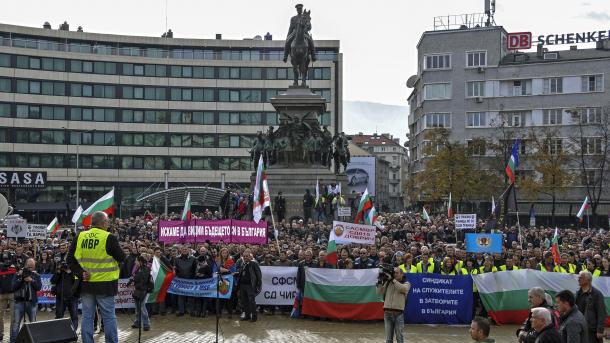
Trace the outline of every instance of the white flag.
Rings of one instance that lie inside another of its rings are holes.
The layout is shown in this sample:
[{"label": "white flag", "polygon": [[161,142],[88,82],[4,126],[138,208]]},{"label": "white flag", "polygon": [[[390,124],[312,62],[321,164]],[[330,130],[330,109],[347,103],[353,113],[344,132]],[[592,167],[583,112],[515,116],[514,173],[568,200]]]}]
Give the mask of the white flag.
[{"label": "white flag", "polygon": [[75,212],[72,218],[72,222],[75,223],[80,219],[82,212],[83,214],[83,210],[82,206],[79,205],[79,206]]}]

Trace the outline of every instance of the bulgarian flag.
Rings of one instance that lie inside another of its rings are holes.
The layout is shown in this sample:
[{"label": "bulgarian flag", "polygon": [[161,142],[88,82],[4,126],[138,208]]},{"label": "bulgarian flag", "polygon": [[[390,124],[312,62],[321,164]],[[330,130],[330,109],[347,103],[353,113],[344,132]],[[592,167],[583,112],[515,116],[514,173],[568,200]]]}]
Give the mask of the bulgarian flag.
[{"label": "bulgarian flag", "polygon": [[46,230],[49,235],[51,236],[55,234],[59,228],[60,225],[59,225],[57,217],[55,217],[52,222],[48,225]]},{"label": "bulgarian flag", "polygon": [[554,262],[556,265],[560,265],[561,262],[559,249],[558,244],[558,236],[559,238],[558,232],[558,228],[556,227],[554,235],[552,240],[551,251],[553,256]]},{"label": "bulgarian flag", "polygon": [[421,216],[421,218],[427,222],[425,223],[431,224],[432,222],[426,209],[424,205]]},{"label": "bulgarian flag", "polygon": [[383,300],[376,292],[376,286],[378,275],[378,269],[334,269],[306,268],[305,273],[306,277],[302,307],[302,314],[316,317],[355,320],[379,320],[383,318]]},{"label": "bulgarian flag", "polygon": [[190,191],[187,195],[184,206],[181,219],[183,221],[191,220],[191,204]]},{"label": "bulgarian flag", "polygon": [[448,218],[452,218],[453,217],[452,200],[451,193],[450,191],[449,197],[447,210],[447,214]]},{"label": "bulgarian flag", "polygon": [[165,301],[166,294],[169,287],[174,276],[173,270],[162,262],[160,258],[154,257],[151,271],[151,275],[154,283],[154,287],[152,292],[148,295],[147,303],[160,303]]},{"label": "bulgarian flag", "polygon": [[358,224],[362,222],[367,211],[369,210],[373,207],[373,203],[368,192],[368,188],[366,188],[360,199],[359,205],[357,213],[355,217],[354,223]]},{"label": "bulgarian flag", "polygon": [[336,245],[335,240],[331,240],[328,242],[327,251],[326,262],[331,265],[336,266],[338,259]]},{"label": "bulgarian flag", "polygon": [[368,212],[365,218],[365,224],[368,225],[375,225],[375,222],[376,224],[378,218],[378,214],[374,206],[373,204],[373,206]]},{"label": "bulgarian flag", "polygon": [[106,214],[111,215],[114,210],[114,187],[112,190],[103,196],[95,202],[89,207],[80,214],[79,218],[76,223],[77,224],[82,223],[83,226],[91,226],[91,218],[93,213],[99,211],[105,212]]},{"label": "bulgarian flag", "polygon": [[519,144],[520,143],[519,139],[516,139],[513,145],[511,155],[507,165],[505,169],[506,175],[507,175],[509,179],[509,183],[512,184],[515,182],[515,171],[519,164],[519,156],[518,158]]},{"label": "bulgarian flag", "polygon": [[583,222],[585,214],[589,207],[589,200],[587,195],[581,207],[576,216],[578,217],[580,222]]},{"label": "bulgarian flag", "polygon": [[[555,294],[563,290],[570,290],[575,294],[579,287],[575,274],[541,272],[537,270],[524,270],[508,271],[493,273],[484,273],[472,276],[473,280],[477,287],[483,304],[489,315],[498,324],[522,324],[528,316],[531,306],[527,300],[528,290],[536,286],[543,288],[548,294]],[[603,277],[595,277],[592,285],[602,293],[607,314],[610,314],[610,283]],[[606,326],[610,320],[606,316]]]},{"label": "bulgarian flag", "polygon": [[271,201],[268,187],[266,171],[264,164],[262,155],[261,154],[258,164],[257,170],[256,179],[253,192],[253,218],[256,223],[258,223],[262,217],[265,208],[270,206]]}]

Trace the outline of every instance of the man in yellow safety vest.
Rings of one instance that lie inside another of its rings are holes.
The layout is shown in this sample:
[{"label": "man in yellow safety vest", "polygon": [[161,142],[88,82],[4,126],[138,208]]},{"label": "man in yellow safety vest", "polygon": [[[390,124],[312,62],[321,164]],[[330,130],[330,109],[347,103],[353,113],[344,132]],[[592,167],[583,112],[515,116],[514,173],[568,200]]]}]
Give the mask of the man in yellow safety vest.
[{"label": "man in yellow safety vest", "polygon": [[114,298],[118,292],[119,265],[126,257],[119,244],[117,237],[108,232],[109,219],[106,213],[99,211],[93,213],[89,230],[80,232],[77,238],[73,240],[68,255],[67,261],[71,269],[82,281],[81,291],[82,307],[82,315],[81,334],[83,343],[93,343],[93,324],[96,306],[99,310],[104,326],[105,342],[110,343],[118,343],[118,336],[115,312]]}]

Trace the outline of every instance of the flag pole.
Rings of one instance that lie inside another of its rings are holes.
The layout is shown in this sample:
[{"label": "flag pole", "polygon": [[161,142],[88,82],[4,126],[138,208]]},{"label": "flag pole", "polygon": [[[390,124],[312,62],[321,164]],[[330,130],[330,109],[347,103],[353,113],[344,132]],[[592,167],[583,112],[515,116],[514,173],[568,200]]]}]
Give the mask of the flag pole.
[{"label": "flag pole", "polygon": [[272,224],[274,231],[275,238],[278,250],[278,255],[280,251],[279,238],[279,231],[277,231],[273,213],[272,203],[271,198],[269,204],[269,209],[271,214]]},{"label": "flag pole", "polygon": [[587,229],[590,229],[589,224],[589,208],[588,205],[586,209],[587,221]]}]

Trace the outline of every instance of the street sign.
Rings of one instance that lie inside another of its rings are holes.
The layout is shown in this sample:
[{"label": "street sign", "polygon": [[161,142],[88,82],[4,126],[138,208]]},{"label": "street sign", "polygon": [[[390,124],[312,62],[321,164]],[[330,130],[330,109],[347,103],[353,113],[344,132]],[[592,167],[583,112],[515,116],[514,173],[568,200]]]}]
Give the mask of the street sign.
[{"label": "street sign", "polygon": [[7,228],[7,237],[12,238],[25,238],[27,235],[27,220],[20,218],[14,218],[10,219],[6,219],[4,222]]},{"label": "street sign", "polygon": [[455,230],[474,229],[476,226],[476,214],[455,214]]},{"label": "street sign", "polygon": [[532,32],[517,32],[515,33],[508,33],[507,38],[507,46],[508,50],[521,50],[530,49],[532,45]]},{"label": "street sign", "polygon": [[349,207],[338,207],[338,216],[341,217],[347,217],[351,216],[351,208]]}]

